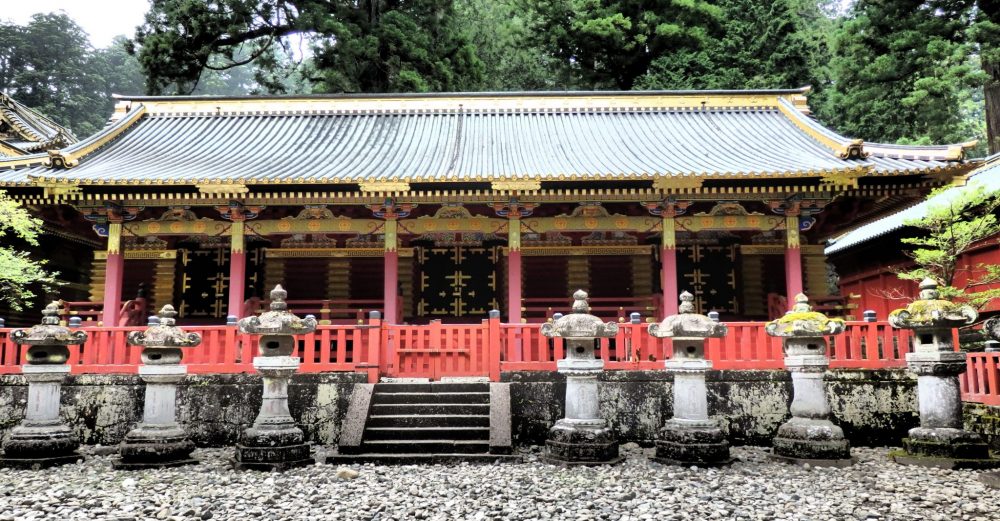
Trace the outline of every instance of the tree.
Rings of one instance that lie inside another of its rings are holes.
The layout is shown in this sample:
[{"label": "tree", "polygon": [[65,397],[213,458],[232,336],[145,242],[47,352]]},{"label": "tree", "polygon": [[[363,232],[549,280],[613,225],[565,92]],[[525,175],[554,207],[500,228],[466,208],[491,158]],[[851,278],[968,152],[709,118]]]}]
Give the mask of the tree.
[{"label": "tree", "polygon": [[18,240],[32,247],[38,246],[37,239],[42,227],[41,221],[31,216],[25,209],[9,198],[6,192],[0,190],[0,300],[12,310],[19,311],[24,310],[24,305],[33,301],[36,295],[31,288],[41,287],[43,291],[48,292],[57,284],[54,273],[48,272],[45,268],[45,261],[31,259],[27,252],[19,250],[11,246],[11,239]]},{"label": "tree", "polygon": [[311,57],[305,65],[314,90],[321,92],[377,92],[466,90],[480,80],[482,66],[456,21],[452,0],[184,0],[152,0],[144,25],[138,28],[132,47],[147,75],[147,89],[154,94],[173,89],[182,94],[194,91],[204,70],[224,70],[253,62],[258,63],[263,77],[275,67],[274,53],[294,54],[291,48],[293,37],[308,40]]},{"label": "tree", "polygon": [[458,25],[463,28],[483,67],[482,79],[473,90],[494,91],[531,90],[570,90],[573,84],[568,68],[531,38],[528,16],[519,6],[517,0],[456,0],[456,13]]},{"label": "tree", "polygon": [[1000,224],[995,214],[1000,206],[1000,193],[986,190],[981,183],[974,182],[963,188],[943,188],[931,194],[932,201],[925,216],[906,222],[908,226],[916,227],[924,232],[921,236],[903,238],[902,242],[916,247],[906,253],[915,263],[915,268],[897,273],[898,277],[905,280],[921,280],[929,277],[939,282],[942,298],[961,300],[981,309],[1000,296],[1000,289],[993,289],[989,286],[1000,282],[1000,265],[971,265],[962,257],[973,247],[987,241],[997,242],[994,237],[1000,233]]},{"label": "tree", "polygon": [[991,154],[1000,153],[1000,0],[978,0],[974,18],[974,22],[969,31],[969,37],[975,43],[985,77],[984,84],[985,120],[988,152]]},{"label": "tree", "polygon": [[637,82],[643,88],[774,89],[810,85],[814,87],[814,96],[829,82],[827,68],[833,22],[821,9],[821,3],[814,0],[722,0],[714,3],[723,13],[718,37],[707,41],[697,60],[690,61],[690,57],[669,52],[654,59],[649,72]]},{"label": "tree", "polygon": [[717,36],[723,17],[722,9],[706,0],[539,0],[522,3],[522,8],[532,16],[530,28],[536,42],[570,69],[583,89],[608,88],[631,90],[649,71],[655,59],[668,60],[659,64],[661,79],[669,72],[676,73],[672,78],[661,80],[656,86],[672,87],[685,86],[709,67],[711,61],[705,50],[710,41]]},{"label": "tree", "polygon": [[120,37],[107,49],[93,50],[90,45],[87,34],[66,15],[61,14],[35,14],[25,26],[0,23],[0,89],[22,103],[41,112],[58,123],[71,128],[78,137],[84,137],[100,130],[112,113],[114,102],[110,94],[140,94],[143,90],[143,79],[135,59],[124,51],[124,37]]},{"label": "tree", "polygon": [[836,36],[833,64],[834,88],[826,105],[820,108],[821,119],[846,134],[860,136],[868,140],[919,144],[967,141],[977,130],[964,115],[963,108],[983,80],[983,74],[973,58],[966,34],[975,0],[859,0],[842,24]]}]

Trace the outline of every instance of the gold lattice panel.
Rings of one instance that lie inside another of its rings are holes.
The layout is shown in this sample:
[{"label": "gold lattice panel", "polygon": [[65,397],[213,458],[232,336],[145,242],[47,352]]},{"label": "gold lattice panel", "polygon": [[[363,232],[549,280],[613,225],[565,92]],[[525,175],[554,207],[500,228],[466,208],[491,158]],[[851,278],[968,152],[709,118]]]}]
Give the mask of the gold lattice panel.
[{"label": "gold lattice panel", "polygon": [[764,255],[748,255],[744,254],[742,257],[741,267],[742,273],[742,294],[744,311],[747,316],[767,316],[766,298],[764,291],[764,266]]},{"label": "gold lattice panel", "polygon": [[327,261],[327,265],[328,269],[326,281],[327,281],[326,298],[333,299],[347,299],[350,295],[350,259],[346,258],[332,258]]},{"label": "gold lattice panel", "polygon": [[398,282],[401,288],[401,306],[405,317],[412,313],[414,303],[413,256],[408,257],[399,257],[398,264]]},{"label": "gold lattice panel", "polygon": [[[268,257],[265,261],[265,267],[264,271],[265,277],[265,281],[264,288],[272,288],[279,284],[283,284],[285,276],[285,258],[278,258]],[[266,298],[268,292],[264,291],[264,297]]]},{"label": "gold lattice panel", "polygon": [[90,302],[103,302],[106,270],[106,257],[98,259],[96,255],[91,266],[89,297]]},{"label": "gold lattice panel", "polygon": [[828,295],[830,292],[827,286],[827,272],[825,256],[821,254],[806,254],[804,253],[802,257],[804,285],[806,294],[812,296],[821,296]]},{"label": "gold lattice panel", "polygon": [[590,283],[589,266],[589,259],[584,256],[573,256],[568,258],[567,263],[567,281],[570,292],[574,292],[578,289],[589,290]]},{"label": "gold lattice panel", "polygon": [[151,290],[152,310],[158,310],[167,304],[175,305],[174,301],[175,275],[177,271],[177,262],[175,258],[168,259],[159,259],[155,261],[154,270],[154,280]]},{"label": "gold lattice panel", "polygon": [[631,256],[632,268],[632,296],[644,296],[653,294],[653,280],[652,255]]}]

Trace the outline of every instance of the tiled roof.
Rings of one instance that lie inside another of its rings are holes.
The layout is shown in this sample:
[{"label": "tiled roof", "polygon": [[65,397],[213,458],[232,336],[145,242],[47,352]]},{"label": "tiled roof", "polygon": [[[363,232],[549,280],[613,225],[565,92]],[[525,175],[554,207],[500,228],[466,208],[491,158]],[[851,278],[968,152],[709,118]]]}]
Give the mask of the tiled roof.
[{"label": "tiled roof", "polygon": [[7,129],[7,138],[0,134],[0,158],[20,156],[32,153],[71,145],[77,141],[74,135],[66,128],[59,125],[40,113],[18,102],[4,94],[0,94],[0,122],[6,123]]},{"label": "tiled roof", "polygon": [[879,175],[932,172],[950,167],[962,158],[964,146],[872,148],[824,129],[805,115],[805,89],[778,91],[736,91],[528,93],[236,98],[150,97],[121,99],[117,123],[94,137],[63,150],[55,165],[68,164],[68,169],[47,166],[43,155],[0,172],[2,184],[25,184],[33,178],[57,179],[82,184],[126,183],[191,184],[208,182],[263,183],[458,182],[524,179],[546,181],[569,180],[640,180],[670,178],[747,178],[816,177],[840,174]]},{"label": "tiled roof", "polygon": [[965,191],[975,186],[982,186],[989,191],[1000,191],[1000,154],[996,154],[986,159],[983,165],[972,172],[964,186],[956,187],[941,192],[913,206],[857,228],[831,241],[825,252],[828,255],[837,253],[905,227],[906,222],[926,216],[929,208],[934,206],[945,205],[959,196]]}]

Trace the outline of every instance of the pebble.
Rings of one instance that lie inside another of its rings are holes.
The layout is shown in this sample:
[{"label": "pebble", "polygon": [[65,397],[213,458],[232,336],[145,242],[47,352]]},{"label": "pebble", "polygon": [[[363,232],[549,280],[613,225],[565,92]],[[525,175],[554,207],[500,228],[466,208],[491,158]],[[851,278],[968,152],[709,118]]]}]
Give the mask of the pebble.
[{"label": "pebble", "polygon": [[398,466],[364,465],[347,466],[315,465],[276,474],[231,470],[232,449],[198,449],[194,455],[203,462],[199,466],[125,472],[112,470],[110,458],[85,447],[86,462],[38,471],[10,470],[0,471],[0,492],[0,520],[226,520],[269,519],[380,520],[587,520],[598,521],[683,520],[905,521],[945,520],[994,521],[1000,491],[985,488],[974,471],[945,471],[896,465],[887,460],[887,449],[854,448],[858,464],[844,469],[813,468],[809,470],[768,460],[765,448],[734,447],[731,452],[739,461],[728,467],[713,469],[661,465],[650,460],[653,451],[630,443],[622,448],[627,460],[618,466],[566,468],[542,463],[537,446],[519,450],[526,463],[515,464]]}]

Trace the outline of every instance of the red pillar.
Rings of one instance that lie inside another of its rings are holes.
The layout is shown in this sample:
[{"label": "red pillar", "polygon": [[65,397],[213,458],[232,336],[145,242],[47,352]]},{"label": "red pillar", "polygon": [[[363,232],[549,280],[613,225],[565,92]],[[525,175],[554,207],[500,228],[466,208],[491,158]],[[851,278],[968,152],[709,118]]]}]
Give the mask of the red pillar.
[{"label": "red pillar", "polygon": [[397,223],[395,219],[386,219],[385,226],[384,283],[383,293],[384,305],[384,323],[394,324],[399,322],[398,311],[398,261],[397,238]]},{"label": "red pillar", "polygon": [[786,239],[785,262],[786,284],[786,296],[789,307],[793,305],[795,301],[795,296],[803,292],[803,286],[802,263],[800,246],[799,223],[798,216],[792,215],[786,216]]},{"label": "red pillar", "polygon": [[508,323],[520,323],[522,319],[522,255],[520,247],[520,219],[509,219],[508,244],[507,281],[508,285],[507,312]]},{"label": "red pillar", "polygon": [[101,319],[104,326],[109,327],[118,326],[118,318],[121,306],[122,295],[124,259],[120,248],[122,227],[121,222],[109,222],[109,228],[103,306]]},{"label": "red pillar", "polygon": [[246,259],[244,235],[245,227],[243,219],[234,217],[231,229],[231,246],[229,280],[228,308],[227,315],[242,318],[245,298],[245,287]]},{"label": "red pillar", "polygon": [[679,292],[677,278],[677,269],[676,248],[662,248],[660,253],[661,255],[661,287],[663,291],[663,307],[661,319],[678,313],[679,297]]},{"label": "red pillar", "polygon": [[673,215],[665,215],[662,219],[662,235],[660,255],[661,259],[661,287],[663,294],[662,302],[661,319],[678,313],[679,297],[677,274],[676,241],[675,236],[675,224]]}]

